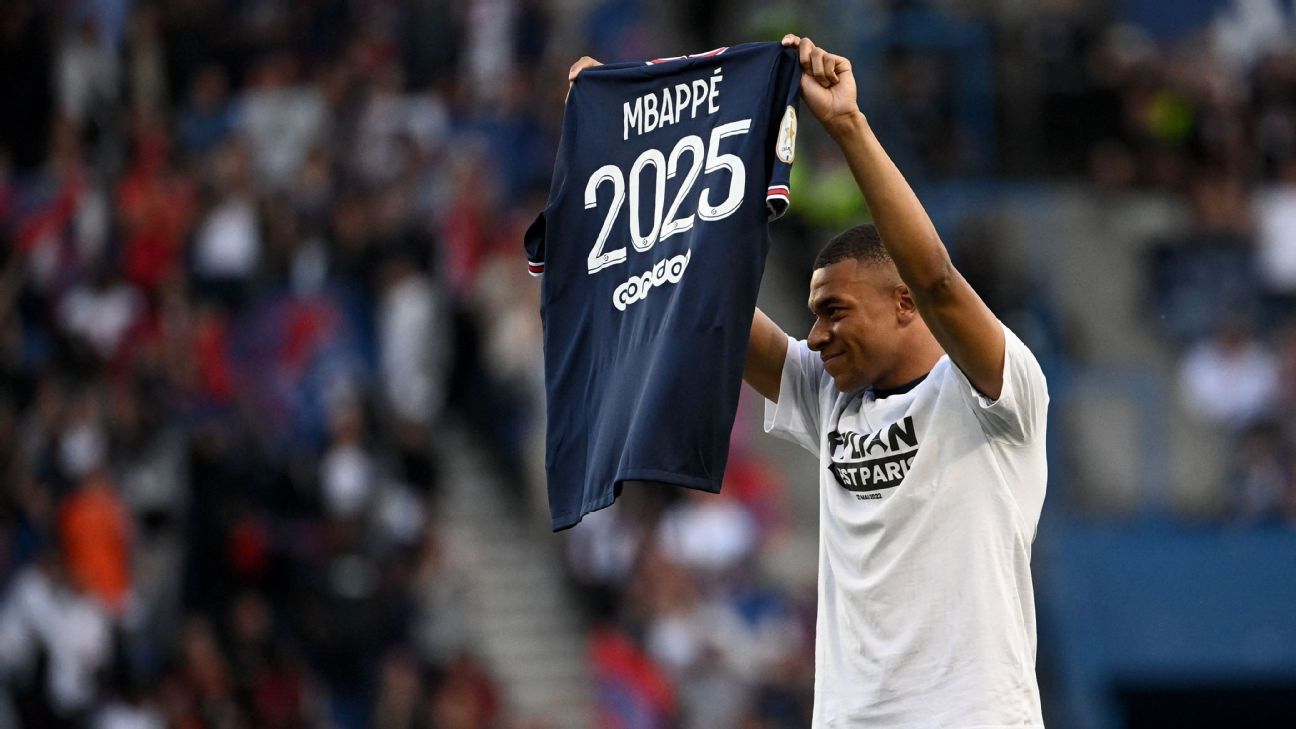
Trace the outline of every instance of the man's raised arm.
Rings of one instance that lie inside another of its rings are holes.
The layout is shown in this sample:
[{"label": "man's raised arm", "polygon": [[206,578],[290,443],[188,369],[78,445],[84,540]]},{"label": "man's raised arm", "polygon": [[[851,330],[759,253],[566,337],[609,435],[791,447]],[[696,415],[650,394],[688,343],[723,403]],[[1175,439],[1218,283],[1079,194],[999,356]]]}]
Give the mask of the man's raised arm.
[{"label": "man's raised arm", "polygon": [[778,402],[783,368],[788,346],[787,336],[781,328],[759,309],[756,309],[751,329],[743,378],[750,386],[767,399],[773,402]]},{"label": "man's raised arm", "polygon": [[910,290],[920,314],[944,350],[982,394],[996,400],[1001,393],[1005,346],[1002,325],[953,265],[931,221],[910,186],[880,144],[857,105],[856,88],[849,60],[817,48],[810,39],[789,35],[782,38],[785,46],[797,46],[803,70],[801,92],[802,98],[842,150],[873,215],[876,228],[901,277]]}]

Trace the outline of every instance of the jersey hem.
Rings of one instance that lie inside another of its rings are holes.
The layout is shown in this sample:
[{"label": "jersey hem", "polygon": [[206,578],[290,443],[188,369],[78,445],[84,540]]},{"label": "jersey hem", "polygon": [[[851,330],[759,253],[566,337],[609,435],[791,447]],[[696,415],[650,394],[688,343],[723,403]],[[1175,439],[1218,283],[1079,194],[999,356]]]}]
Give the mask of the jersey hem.
[{"label": "jersey hem", "polygon": [[[690,488],[711,493],[720,493],[722,483],[711,479],[690,476],[664,471],[648,469],[636,469],[622,472],[614,479],[614,483],[619,484],[626,481],[651,481]],[[591,503],[583,505],[580,509],[566,512],[551,517],[551,531],[556,532],[566,530],[579,524],[587,514],[609,507],[614,503],[618,492],[615,490],[607,495]]]},{"label": "jersey hem", "polygon": [[586,515],[601,510],[610,506],[614,503],[616,496],[615,491],[590,504],[584,505],[579,509],[551,516],[551,530],[555,532],[562,531],[573,527],[580,523]]},{"label": "jersey hem", "polygon": [[635,469],[622,472],[617,478],[617,482],[640,480],[661,482],[679,486],[683,486],[712,493],[720,493],[721,483],[712,479],[684,475],[666,471],[647,469]]}]

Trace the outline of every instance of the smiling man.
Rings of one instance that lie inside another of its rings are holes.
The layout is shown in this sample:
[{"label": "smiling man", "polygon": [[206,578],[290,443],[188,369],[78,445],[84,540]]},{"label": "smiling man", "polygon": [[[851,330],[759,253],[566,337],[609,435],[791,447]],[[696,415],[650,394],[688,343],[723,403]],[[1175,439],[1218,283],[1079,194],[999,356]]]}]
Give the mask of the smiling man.
[{"label": "smiling man", "polygon": [[[820,532],[814,729],[1042,728],[1043,724],[1035,670],[1036,638],[1030,555],[1046,485],[1045,434],[1048,392],[1039,364],[1021,340],[1000,323],[953,265],[928,215],[859,112],[850,62],[791,34],[781,42],[797,48],[802,69],[801,98],[840,147],[871,210],[876,224],[849,229],[832,239],[818,256],[811,279],[809,307],[816,319],[806,341],[794,340],[758,309],[754,314],[743,378],[767,399],[765,430],[802,445],[820,458]],[[569,81],[599,61],[584,57],[570,68]]]},{"label": "smiling man", "polygon": [[803,71],[801,97],[840,147],[874,216],[875,224],[849,229],[829,242],[815,262],[808,304],[816,319],[806,341],[792,339],[759,310],[753,322],[744,378],[767,399],[766,430],[810,449],[820,460],[820,532],[814,728],[871,727],[1043,727],[1035,670],[1036,640],[1030,554],[1046,486],[1045,433],[1048,391],[1039,364],[1023,343],[999,322],[953,265],[930,219],[860,112],[849,61],[818,48],[810,40],[788,35],[782,43],[798,47]]}]

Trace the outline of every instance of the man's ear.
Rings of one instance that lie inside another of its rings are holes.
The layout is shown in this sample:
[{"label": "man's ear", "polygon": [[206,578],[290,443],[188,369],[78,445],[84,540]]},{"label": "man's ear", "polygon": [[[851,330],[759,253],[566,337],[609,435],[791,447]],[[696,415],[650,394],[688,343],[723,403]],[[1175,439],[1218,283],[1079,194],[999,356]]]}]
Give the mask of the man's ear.
[{"label": "man's ear", "polygon": [[920,316],[910,290],[906,284],[897,284],[893,292],[893,299],[895,304],[897,317],[898,322],[902,325],[908,325],[914,318]]}]

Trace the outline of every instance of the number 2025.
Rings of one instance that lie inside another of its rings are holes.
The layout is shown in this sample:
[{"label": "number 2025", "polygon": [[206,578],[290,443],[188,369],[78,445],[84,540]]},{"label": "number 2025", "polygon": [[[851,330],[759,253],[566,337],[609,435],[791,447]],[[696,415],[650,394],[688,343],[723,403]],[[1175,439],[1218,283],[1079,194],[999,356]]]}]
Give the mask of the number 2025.
[{"label": "number 2025", "polygon": [[[703,140],[697,135],[689,135],[680,139],[667,157],[658,149],[646,149],[635,161],[629,172],[629,230],[632,244],[636,251],[647,252],[659,241],[692,229],[695,223],[695,215],[676,217],[683,200],[697,181],[700,173],[708,174],[721,170],[730,171],[730,180],[726,197],[719,203],[711,203],[711,187],[703,188],[698,198],[696,217],[706,220],[719,220],[731,215],[740,207],[745,183],[745,167],[737,155],[719,152],[720,141],[728,137],[748,133],[752,119],[745,119],[716,126],[704,151]],[[619,167],[608,163],[591,174],[585,189],[584,203],[586,210],[597,207],[597,190],[605,183],[612,183],[612,202],[595,243],[588,255],[588,272],[592,274],[607,267],[627,261],[626,247],[603,251],[622,206],[626,201],[626,179]],[[644,233],[639,206],[641,172],[650,164],[655,170],[652,227]],[[691,154],[691,164],[678,192],[663,216],[666,179],[675,177],[679,170],[681,159],[686,152]]]}]

